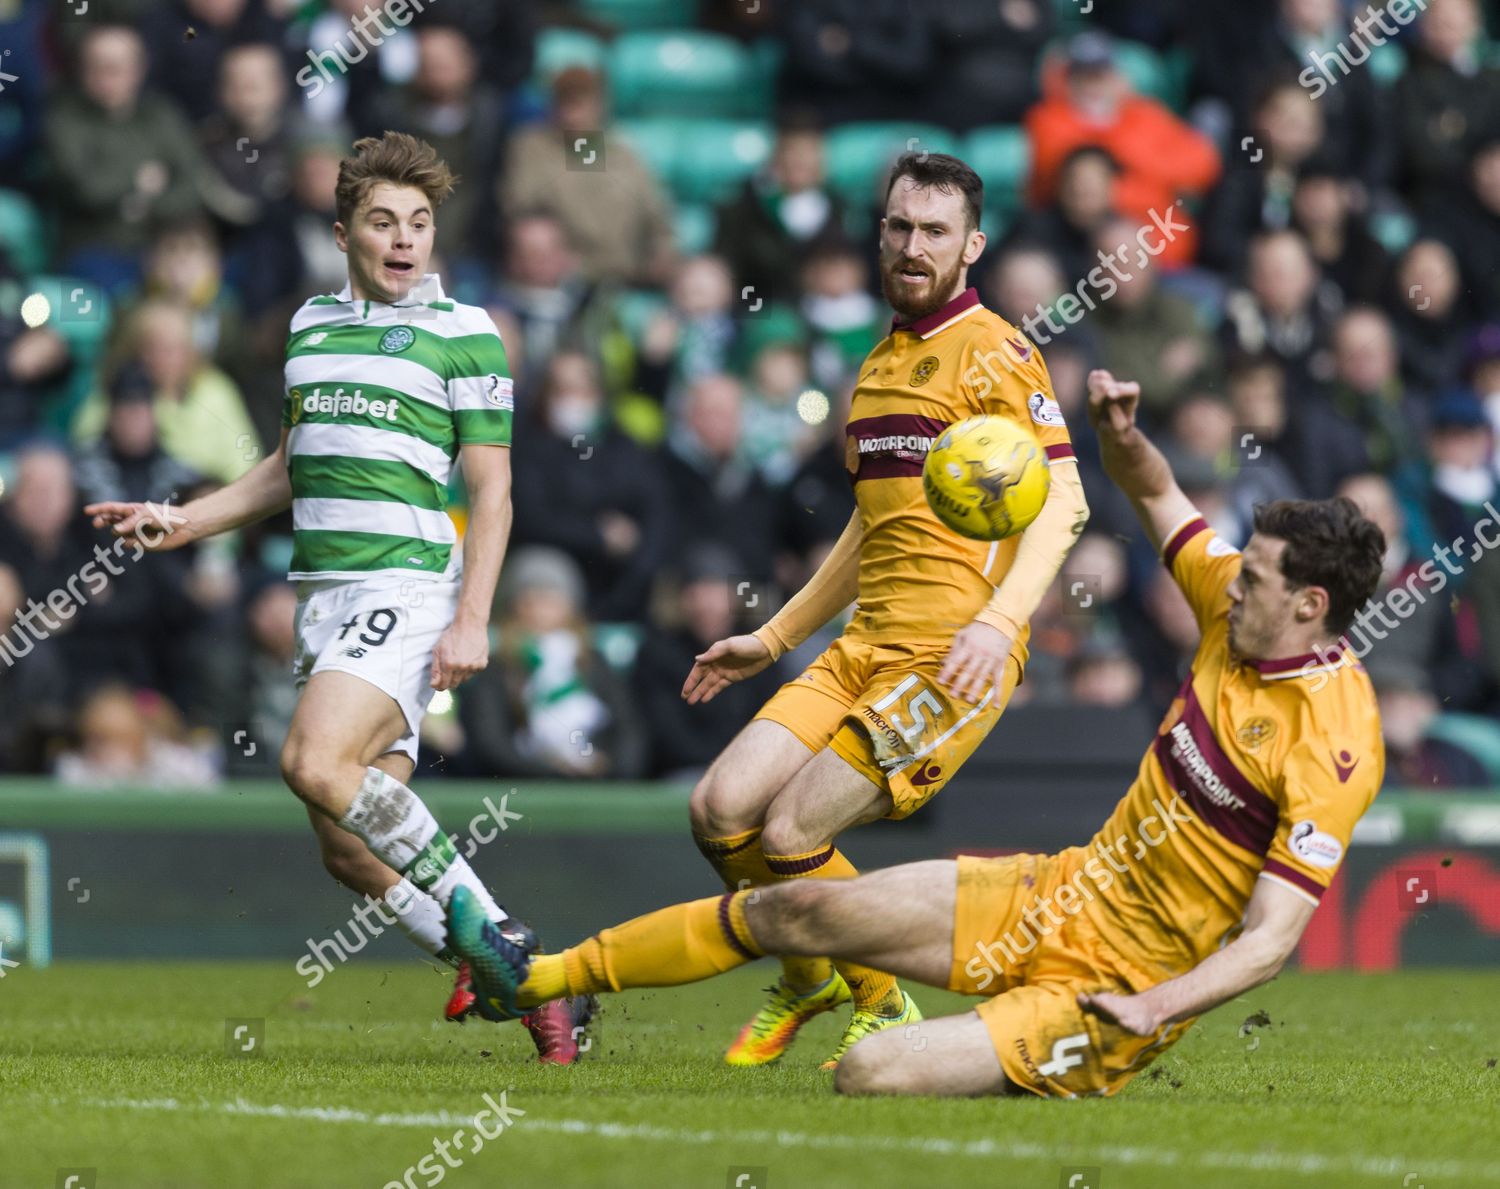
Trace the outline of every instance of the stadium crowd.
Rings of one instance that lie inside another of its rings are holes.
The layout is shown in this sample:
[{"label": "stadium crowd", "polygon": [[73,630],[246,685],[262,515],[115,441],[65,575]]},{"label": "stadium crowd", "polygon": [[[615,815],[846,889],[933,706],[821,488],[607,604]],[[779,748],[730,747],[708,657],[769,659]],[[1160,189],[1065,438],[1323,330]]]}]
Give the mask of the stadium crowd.
[{"label": "stadium crowd", "polygon": [[1500,547],[1500,359],[1500,49],[1485,37],[1500,16],[1472,0],[1416,0],[1378,27],[1341,0],[1083,5],[1049,0],[762,0],[758,4],[680,0],[390,0],[91,0],[0,0],[0,568],[0,770],[74,782],[210,785],[216,773],[266,770],[291,714],[294,591],[286,582],[289,516],[174,554],[121,557],[79,512],[90,500],[181,500],[244,473],[277,440],[283,411],[282,354],[290,313],[311,294],[342,289],[347,275],[330,233],[337,166],[355,137],[397,128],[431,140],[464,180],[438,216],[438,267],[450,295],[493,311],[516,378],[513,538],[493,616],[496,646],[489,670],[435,706],[423,739],[426,774],[631,777],[681,774],[703,767],[768,694],[837,633],[837,624],[761,676],[695,708],[676,696],[695,654],[721,635],[755,626],[811,573],[851,513],[841,421],[861,358],[889,326],[873,265],[884,168],[899,150],[957,151],[986,179],[988,248],[976,272],[981,296],[1040,345],[1080,454],[1093,517],[1032,626],[1031,661],[1015,704],[1166,707],[1197,637],[1191,613],[1103,475],[1082,407],[1086,372],[1099,365],[1142,382],[1146,412],[1182,483],[1221,534],[1242,543],[1256,502],[1348,494],[1387,532],[1386,617],[1356,641],[1381,694],[1392,784],[1471,788],[1500,779]]}]

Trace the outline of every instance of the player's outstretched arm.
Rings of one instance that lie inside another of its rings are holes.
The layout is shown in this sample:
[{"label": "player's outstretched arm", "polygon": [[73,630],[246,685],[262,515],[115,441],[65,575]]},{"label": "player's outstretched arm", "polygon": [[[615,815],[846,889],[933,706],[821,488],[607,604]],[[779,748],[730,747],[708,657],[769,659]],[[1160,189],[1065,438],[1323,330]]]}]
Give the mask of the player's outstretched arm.
[{"label": "player's outstretched arm", "polygon": [[1275,977],[1293,952],[1317,906],[1304,897],[1268,879],[1260,879],[1248,904],[1243,932],[1234,942],[1207,958],[1190,971],[1133,996],[1110,993],[1080,994],[1078,1005],[1111,1020],[1138,1036],[1156,1035],[1164,1026],[1197,1016]]},{"label": "player's outstretched arm", "polygon": [[167,551],[265,518],[289,507],[293,496],[285,459],[288,431],[284,428],[277,449],[237,480],[181,507],[129,502],[102,502],[84,507],[95,528],[110,528],[116,536],[149,551]]},{"label": "player's outstretched arm", "polygon": [[489,652],[488,625],[494,594],[508,542],[513,516],[511,496],[511,463],[509,447],[501,445],[461,445],[461,464],[469,497],[469,520],[464,542],[463,574],[455,618],[436,644],[429,684],[436,690],[452,689],[487,667]]},{"label": "player's outstretched arm", "polygon": [[723,688],[761,672],[790,649],[801,643],[857,598],[859,561],[863,533],[857,509],[836,543],[809,581],[772,619],[752,634],[735,636],[718,641],[696,658],[681,694],[691,704],[710,700]]},{"label": "player's outstretched arm", "polygon": [[1166,459],[1135,422],[1141,386],[1137,382],[1116,380],[1108,370],[1096,369],[1088,375],[1088,415],[1100,443],[1103,466],[1110,479],[1126,493],[1155,548],[1160,552],[1168,535],[1198,512],[1177,484]]}]

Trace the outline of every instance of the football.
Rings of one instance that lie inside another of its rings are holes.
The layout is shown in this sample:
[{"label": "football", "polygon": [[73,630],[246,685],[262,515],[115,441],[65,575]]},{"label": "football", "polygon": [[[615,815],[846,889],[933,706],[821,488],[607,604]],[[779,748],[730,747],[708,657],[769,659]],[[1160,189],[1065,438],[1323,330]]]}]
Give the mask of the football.
[{"label": "football", "polygon": [[979,416],[952,425],[936,439],[923,465],[923,486],[929,506],[943,523],[964,537],[981,540],[999,540],[1024,530],[1042,510],[1050,485],[1050,468],[1045,452],[1033,434],[1019,423],[1000,416]]}]

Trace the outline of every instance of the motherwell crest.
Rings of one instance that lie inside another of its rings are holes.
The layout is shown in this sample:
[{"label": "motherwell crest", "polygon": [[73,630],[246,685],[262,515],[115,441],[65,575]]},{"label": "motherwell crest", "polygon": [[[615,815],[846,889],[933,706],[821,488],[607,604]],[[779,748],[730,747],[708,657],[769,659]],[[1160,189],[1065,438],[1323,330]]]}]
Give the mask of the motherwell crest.
[{"label": "motherwell crest", "polygon": [[914,366],[909,382],[910,386],[919,387],[925,385],[939,369],[941,360],[936,356],[928,356],[923,358]]}]

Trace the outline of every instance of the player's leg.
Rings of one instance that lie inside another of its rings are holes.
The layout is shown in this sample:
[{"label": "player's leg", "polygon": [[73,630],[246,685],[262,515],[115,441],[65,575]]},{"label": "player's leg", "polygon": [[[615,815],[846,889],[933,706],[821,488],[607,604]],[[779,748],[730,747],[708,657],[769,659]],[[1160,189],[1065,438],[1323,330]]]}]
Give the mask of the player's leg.
[{"label": "player's leg", "polygon": [[834,1083],[836,1091],[850,1095],[976,1096],[1023,1093],[1005,1075],[988,1028],[975,1011],[962,1014],[925,1020],[897,1029],[889,1029],[870,1035],[852,1047],[838,1063]]},{"label": "player's leg", "polygon": [[831,882],[803,881],[737,892],[672,906],[607,929],[560,954],[533,956],[516,1002],[523,1005],[566,995],[683,984],[707,978],[767,954],[830,955],[880,966],[921,982],[947,987],[952,972],[957,866],[952,860],[929,860],[875,872],[854,880]]},{"label": "player's leg", "polygon": [[495,923],[507,918],[418,796],[404,782],[371,762],[408,734],[407,720],[398,702],[365,679],[343,671],[325,670],[313,673],[299,701],[281,756],[282,775],[294,792],[311,808],[362,840],[373,856],[445,907],[455,887],[468,886]]},{"label": "player's leg", "polygon": [[[454,965],[456,960],[446,946],[446,927],[442,905],[374,855],[360,838],[345,830],[324,813],[308,805],[307,810],[325,869],[338,883],[373,900],[383,900],[393,915],[397,926],[417,947],[435,958]],[[402,751],[390,751],[371,760],[370,766],[379,768],[403,783],[408,782],[415,766],[413,760]]]}]

